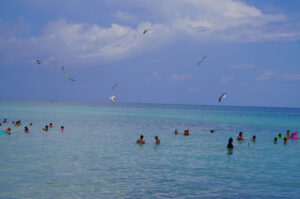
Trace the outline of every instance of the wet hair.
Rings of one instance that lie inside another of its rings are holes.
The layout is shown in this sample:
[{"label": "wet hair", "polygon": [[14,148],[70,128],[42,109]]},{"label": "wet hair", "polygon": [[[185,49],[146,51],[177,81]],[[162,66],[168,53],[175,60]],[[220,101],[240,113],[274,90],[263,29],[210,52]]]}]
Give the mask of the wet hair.
[{"label": "wet hair", "polygon": [[158,139],[158,136],[155,136],[155,139]]},{"label": "wet hair", "polygon": [[240,136],[244,133],[240,132],[239,135]]},{"label": "wet hair", "polygon": [[144,136],[142,135],[140,135],[140,137],[142,140]]},{"label": "wet hair", "polygon": [[61,126],[61,129],[64,129],[64,126]]},{"label": "wet hair", "polygon": [[278,135],[278,136],[282,136],[280,132]]},{"label": "wet hair", "polygon": [[256,135],[253,135],[253,139],[256,139]]},{"label": "wet hair", "polygon": [[284,141],[287,141],[287,138],[285,136]]},{"label": "wet hair", "polygon": [[234,142],[233,141],[233,138],[231,136],[228,141],[230,143]]},{"label": "wet hair", "polygon": [[277,141],[277,137],[276,138],[275,136],[274,141]]},{"label": "wet hair", "polygon": [[27,126],[24,127],[24,128],[27,132],[29,130]]},{"label": "wet hair", "polygon": [[45,128],[48,129],[48,125],[45,125]]},{"label": "wet hair", "polygon": [[50,125],[53,125],[51,122]]}]

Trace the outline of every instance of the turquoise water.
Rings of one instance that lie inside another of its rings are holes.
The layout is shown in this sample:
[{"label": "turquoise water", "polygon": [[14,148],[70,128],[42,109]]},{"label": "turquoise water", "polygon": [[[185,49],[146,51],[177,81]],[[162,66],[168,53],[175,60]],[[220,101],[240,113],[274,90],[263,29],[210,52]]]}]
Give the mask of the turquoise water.
[{"label": "turquoise water", "polygon": [[[280,108],[202,106],[184,105],[112,104],[89,103],[10,102],[1,101],[0,106],[0,119],[21,120],[24,126],[18,127],[7,124],[0,126],[0,131],[8,127],[12,127],[12,135],[0,135],[0,198],[298,198],[300,185],[300,140],[290,140],[285,146],[280,139],[277,145],[273,145],[273,137],[280,132],[300,130],[300,109]],[[257,142],[233,143],[235,147],[232,154],[228,153],[226,147],[229,136],[235,139],[239,131],[243,131],[245,137],[257,136]],[[140,134],[144,134],[147,144],[143,146],[135,144]],[[56,126],[47,132],[42,132],[42,127],[51,122]],[[25,134],[22,129],[31,122],[33,126],[29,128],[31,133]],[[156,147],[154,138],[155,134],[161,138],[161,145]],[[184,137],[182,133],[185,128],[189,128],[192,136]],[[181,134],[176,137],[173,133],[175,128],[179,130]],[[58,131],[61,125],[65,126],[65,133]],[[216,134],[209,134],[212,128],[216,129]]]}]

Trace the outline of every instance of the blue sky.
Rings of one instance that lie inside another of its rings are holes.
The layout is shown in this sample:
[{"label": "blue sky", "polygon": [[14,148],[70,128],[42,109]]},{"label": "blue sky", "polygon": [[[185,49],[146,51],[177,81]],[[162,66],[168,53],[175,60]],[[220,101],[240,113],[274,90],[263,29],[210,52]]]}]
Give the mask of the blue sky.
[{"label": "blue sky", "polygon": [[[222,101],[222,105],[300,107],[300,60],[300,2],[296,0],[153,0],[95,0],[85,1],[79,0],[51,1],[29,0],[2,0],[0,5],[0,82],[2,86],[0,99],[38,100],[89,101],[109,102],[108,97],[115,94],[117,102],[139,102],[214,105],[218,104],[218,97],[223,92],[228,92],[227,98]],[[61,65],[76,81],[72,82],[65,78],[61,70]],[[197,67],[198,61],[207,54],[206,62]],[[111,88],[114,82],[119,82],[119,86],[113,92]],[[35,58],[42,61],[41,65],[34,64]],[[144,29],[151,29],[146,34],[142,34]]]}]

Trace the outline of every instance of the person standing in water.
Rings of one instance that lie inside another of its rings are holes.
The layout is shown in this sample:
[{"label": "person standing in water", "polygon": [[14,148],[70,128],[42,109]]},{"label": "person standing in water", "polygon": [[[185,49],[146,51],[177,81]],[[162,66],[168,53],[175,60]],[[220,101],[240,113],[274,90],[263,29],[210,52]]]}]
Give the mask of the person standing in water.
[{"label": "person standing in water", "polygon": [[256,141],[256,135],[253,136],[251,141],[254,142]]},{"label": "person standing in water", "polygon": [[275,137],[274,140],[274,144],[277,144],[277,137]]},{"label": "person standing in water", "polygon": [[137,140],[136,143],[141,144],[146,144],[145,140],[142,138],[145,136],[141,135],[140,137],[141,138]]},{"label": "person standing in water", "polygon": [[5,132],[11,134],[11,128],[7,128]]},{"label": "person standing in water", "polygon": [[29,130],[27,126],[26,127],[25,125],[24,130],[25,133],[29,133]]},{"label": "person standing in water", "polygon": [[157,135],[156,137],[155,135],[155,140],[156,140],[155,144],[159,145],[160,144],[160,140]]},{"label": "person standing in water", "polygon": [[190,134],[188,129],[184,129],[184,136],[189,136]]},{"label": "person standing in water", "polygon": [[285,146],[288,142],[287,143],[287,138],[285,136],[284,141]]},{"label": "person standing in water", "polygon": [[286,136],[284,137],[289,138],[290,136],[290,130],[287,130]]},{"label": "person standing in water", "polygon": [[177,135],[180,133],[176,130],[178,129],[175,129],[174,134]]},{"label": "person standing in water", "polygon": [[238,138],[237,136],[237,141],[243,141],[243,135],[242,134],[244,133],[240,132]]},{"label": "person standing in water", "polygon": [[229,149],[233,149],[234,147],[232,143],[233,142],[233,138],[230,137],[228,141],[227,148]]},{"label": "person standing in water", "polygon": [[48,125],[44,125],[46,126],[42,129],[45,131],[48,131]]}]

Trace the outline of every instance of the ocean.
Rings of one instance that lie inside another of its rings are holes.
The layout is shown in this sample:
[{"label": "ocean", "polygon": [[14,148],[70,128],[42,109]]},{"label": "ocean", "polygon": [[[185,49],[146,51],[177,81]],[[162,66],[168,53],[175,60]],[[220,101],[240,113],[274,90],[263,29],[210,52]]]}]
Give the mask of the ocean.
[{"label": "ocean", "polygon": [[[280,138],[277,144],[272,143],[275,136],[279,133],[285,134],[288,129],[292,132],[300,129],[300,108],[290,108],[242,107],[185,105],[137,104],[122,104],[70,102],[40,102],[0,101],[0,120],[7,118],[10,123],[0,125],[0,131],[9,127],[13,130],[11,135],[0,135],[0,198],[148,198],[299,198],[300,176],[300,140],[289,140],[285,146]],[[256,142],[247,141],[237,142],[236,137],[241,130],[245,138],[256,135]],[[136,141],[142,133],[146,141],[146,145],[137,145]],[[234,139],[232,152],[228,151],[226,146],[230,137]],[[51,122],[55,126],[47,132],[41,129]],[[12,126],[12,121],[21,120],[23,125],[19,127]],[[191,136],[183,136],[183,129],[190,129]],[[161,144],[156,146],[154,136],[159,136]],[[28,126],[31,133],[24,133],[24,126]],[[60,126],[64,126],[66,131],[60,132]],[[180,135],[174,135],[175,128],[179,131]],[[210,129],[217,129],[212,135]],[[30,121],[34,126],[29,126]]]}]

